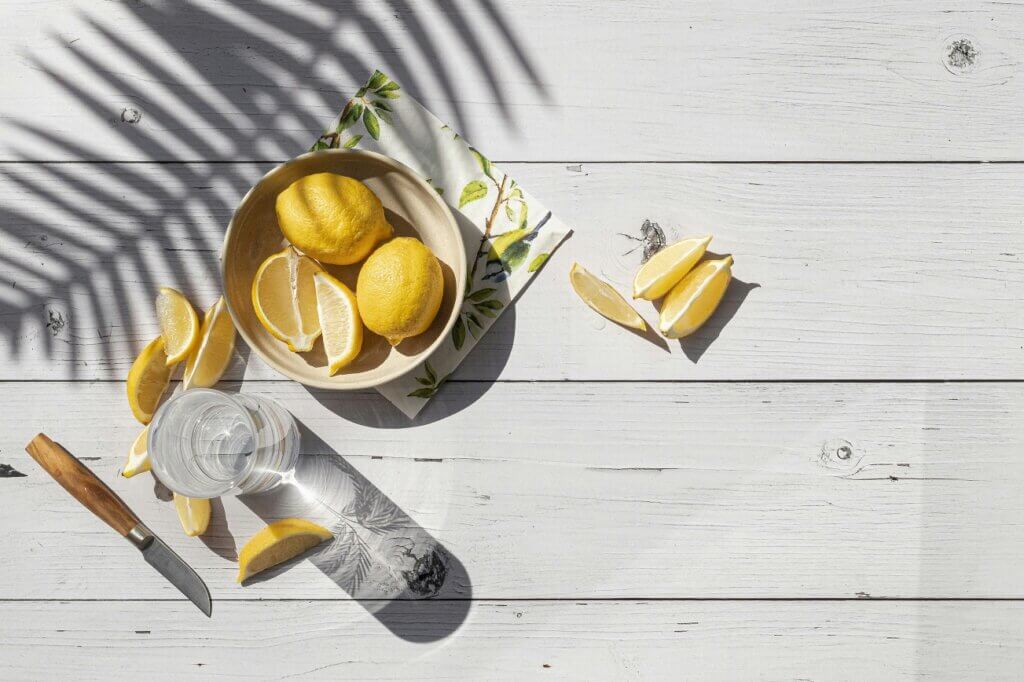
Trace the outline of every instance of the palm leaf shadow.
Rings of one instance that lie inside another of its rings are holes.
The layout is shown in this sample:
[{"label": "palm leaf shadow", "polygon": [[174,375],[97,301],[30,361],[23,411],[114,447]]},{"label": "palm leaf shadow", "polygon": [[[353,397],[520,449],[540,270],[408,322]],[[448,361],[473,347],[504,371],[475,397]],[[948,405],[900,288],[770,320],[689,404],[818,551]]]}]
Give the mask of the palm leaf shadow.
[{"label": "palm leaf shadow", "polygon": [[[454,34],[489,89],[505,125],[515,125],[492,55],[506,54],[503,70],[519,70],[539,93],[547,96],[538,72],[500,12],[490,0],[480,0],[478,13],[442,0],[424,4],[403,0],[387,0],[387,25],[376,2],[312,0],[302,11],[246,0],[227,0],[216,4],[127,4],[122,7],[144,30],[126,31],[83,13],[92,37],[63,46],[71,67],[28,53],[26,59],[77,103],[83,119],[106,122],[122,146],[133,150],[130,164],[116,161],[105,148],[68,130],[53,130],[31,116],[6,122],[18,133],[8,151],[17,159],[36,160],[52,149],[71,162],[5,164],[0,172],[19,197],[16,204],[0,208],[0,236],[9,247],[0,257],[6,277],[0,283],[0,331],[13,358],[37,355],[59,360],[67,379],[105,370],[121,375],[147,335],[157,333],[150,307],[158,286],[172,283],[205,307],[217,293],[219,232],[210,225],[225,226],[239,198],[270,165],[305,151],[374,68],[381,68],[419,99],[438,97],[449,103],[454,125],[468,135],[470,123],[456,78],[444,60]],[[375,46],[376,56],[359,53],[353,33]],[[114,98],[82,83],[100,83]],[[491,37],[487,43],[476,34],[486,30]],[[254,163],[235,163],[239,159],[262,159]]]}]

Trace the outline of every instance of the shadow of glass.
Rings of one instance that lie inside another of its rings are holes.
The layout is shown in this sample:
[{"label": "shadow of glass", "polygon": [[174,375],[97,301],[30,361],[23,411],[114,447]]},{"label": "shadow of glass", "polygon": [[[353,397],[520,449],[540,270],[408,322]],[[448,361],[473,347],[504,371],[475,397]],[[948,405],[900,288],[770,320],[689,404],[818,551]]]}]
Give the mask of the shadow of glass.
[{"label": "shadow of glass", "polygon": [[[453,633],[466,620],[472,600],[472,585],[464,564],[326,443],[300,422],[303,452],[319,453],[300,456],[294,483],[260,495],[240,497],[241,501],[267,522],[288,517],[310,518],[327,526],[335,537],[299,558],[265,573],[263,581],[284,573],[304,557],[400,638],[420,642],[437,641]],[[417,602],[408,606],[401,602]]]}]

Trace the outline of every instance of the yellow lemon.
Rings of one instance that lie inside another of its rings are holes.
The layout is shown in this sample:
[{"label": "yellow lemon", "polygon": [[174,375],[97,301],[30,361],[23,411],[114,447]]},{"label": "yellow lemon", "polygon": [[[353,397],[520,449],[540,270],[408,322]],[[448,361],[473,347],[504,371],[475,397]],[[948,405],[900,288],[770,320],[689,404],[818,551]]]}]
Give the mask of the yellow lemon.
[{"label": "yellow lemon", "polygon": [[731,278],[732,257],[728,256],[722,259],[705,261],[691,271],[665,297],[661,311],[659,330],[668,338],[682,338],[696,331],[712,314],[720,302],[727,288]]},{"label": "yellow lemon", "polygon": [[391,237],[394,231],[386,219],[381,201],[365,184],[355,179],[331,173],[319,173],[300,178],[279,194],[276,200],[276,214],[281,231],[290,242],[304,253],[325,263],[344,265],[356,263],[366,258],[377,244]]},{"label": "yellow lemon", "polygon": [[289,247],[265,259],[257,271],[252,285],[252,302],[256,315],[265,328],[276,338],[286,343],[291,351],[309,351],[321,332],[316,307],[316,297],[313,275],[323,270],[314,260],[298,254],[293,248]]},{"label": "yellow lemon", "polygon": [[330,531],[310,521],[292,518],[273,522],[255,534],[241,549],[238,554],[239,570],[236,582],[241,583],[248,578],[264,570],[288,560],[333,537]]},{"label": "yellow lemon", "polygon": [[185,534],[191,537],[202,535],[207,530],[211,516],[211,503],[209,499],[191,498],[174,493],[173,498],[175,507]]},{"label": "yellow lemon", "polygon": [[316,291],[318,315],[321,324],[324,347],[329,363],[329,373],[332,375],[355,360],[361,350],[363,338],[363,325],[358,310],[355,294],[344,284],[326,273],[315,273],[314,278]]},{"label": "yellow lemon", "polygon": [[637,272],[633,285],[633,297],[653,301],[662,297],[689,272],[704,254],[707,246],[711,240],[711,235],[700,237],[693,237],[682,240],[663,249],[650,258]]},{"label": "yellow lemon", "polygon": [[147,425],[151,420],[161,397],[169,383],[172,367],[168,365],[163,336],[161,335],[147,345],[133,363],[127,376],[127,394],[130,407],[137,420]]},{"label": "yellow lemon", "polygon": [[130,478],[138,474],[151,470],[151,461],[148,454],[147,442],[148,436],[148,426],[146,426],[134,441],[130,449],[127,461],[122,470],[122,476],[126,478]]},{"label": "yellow lemon", "polygon": [[587,305],[603,316],[621,325],[643,332],[647,329],[646,324],[640,316],[612,286],[598,278],[577,263],[574,263],[570,271],[570,281],[574,290]]},{"label": "yellow lemon", "polygon": [[183,380],[183,389],[202,387],[206,388],[214,386],[219,380],[230,362],[234,348],[236,332],[222,296],[205,314],[199,336],[199,341],[186,363]]},{"label": "yellow lemon", "polygon": [[168,287],[161,287],[156,300],[156,312],[165,346],[168,366],[174,365],[188,357],[199,339],[199,322],[196,312],[185,296],[175,289]]},{"label": "yellow lemon", "polygon": [[387,339],[392,346],[397,345],[404,339],[418,335],[427,330],[437,314],[441,304],[444,286],[442,270],[439,262],[430,249],[417,239],[403,237],[394,239],[376,250],[367,260],[360,270],[357,281],[356,294],[359,312],[366,327]]}]

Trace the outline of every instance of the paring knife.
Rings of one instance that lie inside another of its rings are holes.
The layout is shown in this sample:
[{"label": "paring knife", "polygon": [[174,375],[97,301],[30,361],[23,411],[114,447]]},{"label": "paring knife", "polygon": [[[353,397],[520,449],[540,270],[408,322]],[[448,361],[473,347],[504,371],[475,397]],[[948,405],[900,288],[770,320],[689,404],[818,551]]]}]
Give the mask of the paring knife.
[{"label": "paring knife", "polygon": [[147,562],[167,579],[209,617],[212,612],[211,598],[206,586],[196,572],[143,524],[122,499],[89,469],[62,447],[43,434],[38,434],[25,448],[34,460],[77,500],[139,549]]}]

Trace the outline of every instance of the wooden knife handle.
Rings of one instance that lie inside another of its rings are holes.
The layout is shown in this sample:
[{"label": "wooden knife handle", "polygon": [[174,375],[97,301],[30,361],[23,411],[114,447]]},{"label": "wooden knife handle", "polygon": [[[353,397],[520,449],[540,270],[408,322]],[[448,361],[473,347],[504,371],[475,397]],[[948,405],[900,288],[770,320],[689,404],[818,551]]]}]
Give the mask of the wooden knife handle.
[{"label": "wooden knife handle", "polygon": [[119,496],[115,493],[90,470],[64,448],[43,434],[38,434],[25,448],[31,457],[77,500],[124,537],[133,529],[141,522]]}]

